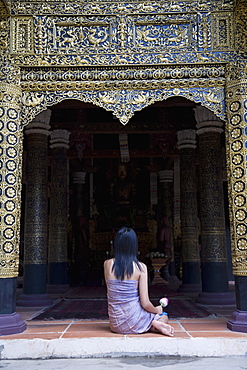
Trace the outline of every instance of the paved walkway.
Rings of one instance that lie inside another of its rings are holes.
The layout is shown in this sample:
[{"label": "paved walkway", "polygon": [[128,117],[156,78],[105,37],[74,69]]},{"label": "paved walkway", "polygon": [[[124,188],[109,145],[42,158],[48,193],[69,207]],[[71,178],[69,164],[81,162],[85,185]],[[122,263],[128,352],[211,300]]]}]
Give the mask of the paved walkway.
[{"label": "paved walkway", "polygon": [[235,308],[234,306],[211,306],[206,308],[212,310],[212,315],[202,319],[188,319],[170,320],[170,324],[175,328],[175,334],[173,338],[150,332],[139,335],[123,335],[115,334],[110,331],[108,321],[65,320],[59,321],[40,321],[32,320],[43,308],[32,308],[17,307],[17,311],[27,324],[27,330],[22,333],[0,337],[0,359],[57,358],[71,358],[115,356],[183,356],[213,357],[236,356],[247,356],[247,333],[234,332],[227,329],[227,322]]},{"label": "paved walkway", "polygon": [[28,360],[1,360],[1,367],[8,370],[27,370],[25,369],[38,370],[42,369],[51,370],[76,370],[74,369],[99,370],[120,369],[127,370],[147,370],[147,368],[155,368],[161,370],[203,370],[208,369],[213,370],[217,370],[221,369],[226,370],[247,370],[247,357],[208,358],[157,357],[123,357],[121,358],[106,358],[74,359]]}]

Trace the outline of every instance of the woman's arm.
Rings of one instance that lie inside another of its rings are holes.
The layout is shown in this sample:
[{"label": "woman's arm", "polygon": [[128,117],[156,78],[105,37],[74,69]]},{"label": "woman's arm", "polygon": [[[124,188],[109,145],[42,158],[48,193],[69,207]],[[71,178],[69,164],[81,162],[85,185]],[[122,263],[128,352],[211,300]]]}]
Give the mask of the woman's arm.
[{"label": "woman's arm", "polygon": [[163,310],[161,306],[156,306],[156,307],[151,303],[149,299],[148,288],[148,274],[146,265],[142,263],[141,265],[142,267],[142,272],[140,273],[139,284],[139,293],[141,305],[147,312],[158,314],[162,314]]}]

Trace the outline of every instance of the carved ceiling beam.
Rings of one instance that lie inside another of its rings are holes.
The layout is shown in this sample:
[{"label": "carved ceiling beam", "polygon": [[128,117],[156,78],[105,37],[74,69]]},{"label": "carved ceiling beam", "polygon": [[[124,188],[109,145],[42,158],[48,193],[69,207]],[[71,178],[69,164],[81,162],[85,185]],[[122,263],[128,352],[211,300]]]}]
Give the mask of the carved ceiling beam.
[{"label": "carved ceiling beam", "polygon": [[[120,158],[120,151],[118,150],[85,150],[83,153],[83,157],[84,159],[89,158]],[[141,150],[130,150],[130,158],[162,158],[163,156],[160,150],[148,149],[143,149]],[[77,151],[73,150],[69,150],[68,154],[69,158],[78,158],[78,154]],[[177,150],[175,148],[173,152],[167,154],[167,156],[171,157],[175,157],[179,154]]]}]

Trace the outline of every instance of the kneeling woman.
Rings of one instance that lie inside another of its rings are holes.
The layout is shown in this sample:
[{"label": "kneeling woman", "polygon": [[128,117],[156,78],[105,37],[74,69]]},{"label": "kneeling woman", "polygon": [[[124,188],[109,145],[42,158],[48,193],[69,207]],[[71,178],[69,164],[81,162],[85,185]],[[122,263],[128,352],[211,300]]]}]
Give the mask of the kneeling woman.
[{"label": "kneeling woman", "polygon": [[146,265],[138,261],[137,257],[138,247],[138,243],[136,234],[132,229],[124,227],[117,232],[114,245],[115,253],[115,258],[104,261],[104,273],[107,287],[108,307],[108,312],[111,330],[116,333],[123,334],[134,334],[143,333],[153,329],[165,335],[173,336],[174,331],[173,327],[167,324],[168,320],[167,315],[162,315],[162,306],[153,306],[149,299],[148,288],[148,274]]}]

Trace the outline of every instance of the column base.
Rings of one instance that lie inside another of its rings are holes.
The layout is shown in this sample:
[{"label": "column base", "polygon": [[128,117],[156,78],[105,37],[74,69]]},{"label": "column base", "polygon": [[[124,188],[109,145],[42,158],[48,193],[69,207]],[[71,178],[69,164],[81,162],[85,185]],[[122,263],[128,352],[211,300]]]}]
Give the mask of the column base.
[{"label": "column base", "polygon": [[169,273],[169,269],[166,267],[162,267],[161,271],[160,269],[160,274],[159,274],[162,279],[167,282],[172,283],[179,283],[179,280],[177,276],[176,275],[172,275]]},{"label": "column base", "polygon": [[195,302],[204,305],[235,305],[236,303],[236,299],[234,294],[230,292],[224,292],[220,293],[220,292],[215,293],[207,292],[201,292],[198,296]]},{"label": "column base", "polygon": [[42,307],[51,305],[53,302],[49,297],[47,294],[21,294],[19,298],[16,303],[17,306],[30,307]]},{"label": "column base", "polygon": [[169,279],[168,280],[169,283],[179,283],[180,282],[177,276],[175,275],[170,275]]},{"label": "column base", "polygon": [[51,294],[58,294],[67,292],[70,288],[71,287],[67,284],[61,285],[54,284],[50,284],[48,285],[47,286],[47,292]]},{"label": "column base", "polygon": [[231,318],[227,323],[227,328],[233,331],[247,333],[247,311],[243,311],[237,310],[233,312]]},{"label": "column base", "polygon": [[0,315],[11,314],[16,311],[16,278],[0,278]]},{"label": "column base", "polygon": [[[169,267],[168,265],[165,265],[161,267],[158,271],[159,274],[161,278],[167,281],[169,281],[170,278]],[[154,268],[155,268],[155,264],[153,263]]]},{"label": "column base", "polygon": [[67,262],[50,262],[49,265],[49,270],[48,277],[49,275],[48,284],[51,285],[64,285],[68,284],[68,275],[67,277],[68,266]]},{"label": "column base", "polygon": [[183,282],[177,290],[178,292],[185,293],[198,293],[202,291],[202,285],[200,284],[185,284]]},{"label": "column base", "polygon": [[15,313],[9,314],[1,314],[0,317],[0,335],[8,335],[20,333],[26,330],[26,325],[22,320],[20,315],[19,314],[14,312]]}]

